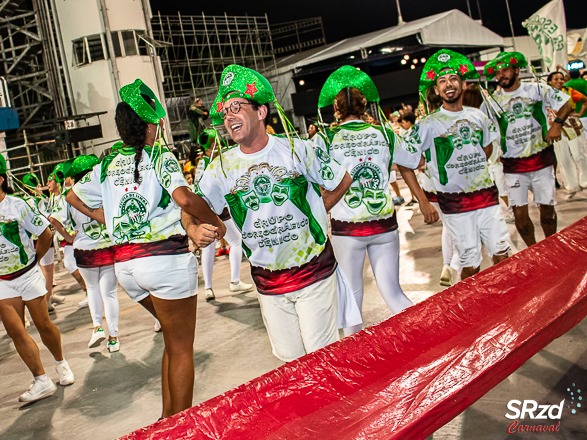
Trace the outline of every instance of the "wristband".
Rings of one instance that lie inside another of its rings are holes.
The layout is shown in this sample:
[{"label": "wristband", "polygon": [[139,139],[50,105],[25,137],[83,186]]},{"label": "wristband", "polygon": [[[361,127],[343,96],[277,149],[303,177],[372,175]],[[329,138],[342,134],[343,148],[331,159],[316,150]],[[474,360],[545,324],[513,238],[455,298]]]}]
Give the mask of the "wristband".
[{"label": "wristband", "polygon": [[553,122],[553,123],[557,123],[561,125],[564,125],[564,120],[560,118],[556,117]]}]

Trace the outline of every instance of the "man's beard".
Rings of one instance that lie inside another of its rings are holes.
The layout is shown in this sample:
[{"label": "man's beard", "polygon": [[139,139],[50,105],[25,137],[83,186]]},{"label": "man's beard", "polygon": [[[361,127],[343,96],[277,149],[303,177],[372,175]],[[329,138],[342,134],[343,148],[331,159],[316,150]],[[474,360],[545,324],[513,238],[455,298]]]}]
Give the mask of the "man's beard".
[{"label": "man's beard", "polygon": [[502,80],[498,81],[499,85],[504,89],[508,89],[512,87],[514,84],[516,79],[515,75],[514,77],[508,78],[502,78]]},{"label": "man's beard", "polygon": [[455,94],[452,98],[449,99],[445,97],[442,98],[445,103],[452,104],[458,101],[460,98],[462,94],[462,89],[460,92],[456,93]]}]

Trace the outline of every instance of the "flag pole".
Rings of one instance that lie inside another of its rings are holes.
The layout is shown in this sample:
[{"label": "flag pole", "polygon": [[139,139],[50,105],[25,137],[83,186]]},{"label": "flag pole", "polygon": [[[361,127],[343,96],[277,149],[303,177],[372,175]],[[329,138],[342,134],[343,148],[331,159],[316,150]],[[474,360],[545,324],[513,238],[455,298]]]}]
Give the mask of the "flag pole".
[{"label": "flag pole", "polygon": [[401,11],[399,0],[396,0],[396,4],[398,16],[398,25],[400,25],[404,24],[404,23]]},{"label": "flag pole", "polygon": [[509,4],[509,0],[506,0],[506,5],[509,21],[512,37],[512,42],[514,51],[516,51],[516,47],[514,31],[511,14]]}]

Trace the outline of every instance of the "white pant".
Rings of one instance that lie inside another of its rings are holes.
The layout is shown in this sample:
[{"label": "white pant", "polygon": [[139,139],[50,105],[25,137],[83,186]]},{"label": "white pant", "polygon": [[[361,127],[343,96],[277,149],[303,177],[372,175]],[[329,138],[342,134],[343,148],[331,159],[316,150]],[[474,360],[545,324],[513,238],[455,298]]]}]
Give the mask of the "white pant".
[{"label": "white pant", "polygon": [[113,337],[118,336],[119,306],[117,291],[118,284],[113,265],[94,268],[79,268],[80,273],[86,283],[88,299],[88,304],[94,327],[102,326],[102,318],[105,312],[108,327],[109,335]]},{"label": "white pant", "polygon": [[[381,295],[388,306],[395,314],[412,305],[410,300],[404,293],[399,283],[399,241],[398,230],[390,232],[363,237],[347,236],[332,236],[332,243],[336,258],[348,280],[357,302],[358,307],[362,312],[363,295],[364,291],[363,280],[363,268],[366,254],[368,254],[376,282]],[[345,334],[350,334],[361,329],[355,328],[353,329],[345,329]]]},{"label": "white pant", "polygon": [[69,273],[73,273],[78,269],[76,261],[74,254],[74,250],[72,245],[67,245],[63,247],[64,257],[64,266]]},{"label": "white pant", "polygon": [[509,233],[499,204],[492,206],[468,212],[444,215],[444,223],[451,234],[459,255],[461,267],[469,267],[476,268],[480,266],[482,259],[482,249],[481,244],[485,245],[487,253],[490,257],[507,254],[510,248],[509,243]]},{"label": "white pant", "polygon": [[584,148],[583,141],[583,136],[578,136],[572,140],[566,139],[563,134],[562,139],[554,144],[555,152],[557,158],[558,166],[561,172],[565,185],[565,189],[570,193],[579,191],[583,188],[587,188],[587,155]]},{"label": "white pant", "polygon": [[268,334],[274,355],[283,361],[288,362],[339,340],[337,321],[337,292],[336,273],[328,278],[296,291],[277,295],[268,295],[258,294],[263,318]]},{"label": "white pant", "polygon": [[[240,232],[231,218],[223,222],[226,227],[226,232],[224,239],[228,242],[230,249],[229,259],[231,271],[231,282],[236,283],[240,282],[240,275],[242,256],[242,237]],[[205,289],[212,288],[212,278],[215,253],[215,246],[216,240],[213,243],[202,249],[201,260]]]},{"label": "white pant", "polygon": [[439,216],[440,220],[442,224],[441,241],[441,245],[443,261],[443,266],[451,266],[456,270],[460,270],[458,259],[458,251],[454,245],[452,237],[448,229],[444,223],[444,215],[439,206],[438,202],[430,202],[435,208]]}]

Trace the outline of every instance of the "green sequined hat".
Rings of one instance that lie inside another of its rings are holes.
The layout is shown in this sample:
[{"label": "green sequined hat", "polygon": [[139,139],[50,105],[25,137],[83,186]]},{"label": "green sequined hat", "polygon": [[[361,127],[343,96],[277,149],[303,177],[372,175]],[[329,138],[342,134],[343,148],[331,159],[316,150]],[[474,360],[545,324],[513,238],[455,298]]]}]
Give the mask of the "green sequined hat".
[{"label": "green sequined hat", "polygon": [[91,170],[96,164],[100,163],[100,161],[96,155],[92,154],[88,155],[81,155],[75,158],[69,168],[65,174],[65,177],[72,177],[76,175],[85,171]]},{"label": "green sequined hat", "polygon": [[0,174],[6,174],[7,172],[7,165],[6,160],[2,154],[0,154]]},{"label": "green sequined hat", "polygon": [[[122,87],[119,92],[122,101],[130,105],[131,107],[139,116],[144,122],[154,124],[159,124],[161,118],[166,117],[166,112],[158,99],[151,89],[139,79],[136,79],[133,83]],[[154,110],[150,103],[145,100],[142,95],[147,95],[154,103],[155,107]]]},{"label": "green sequined hat", "polygon": [[333,104],[336,96],[339,92],[347,87],[352,87],[356,88],[364,95],[368,102],[378,103],[380,100],[379,94],[375,85],[371,78],[364,72],[352,66],[346,65],[336,70],[329,76],[321,90],[318,102],[318,107],[322,108]]},{"label": "green sequined hat", "polygon": [[272,87],[268,80],[261,74],[251,69],[235,64],[233,64],[226,67],[221,74],[219,91],[215,101],[216,107],[212,106],[218,114],[221,111],[223,103],[230,95],[230,98],[238,97],[250,100],[262,105],[275,101],[275,95]]},{"label": "green sequined hat", "polygon": [[223,125],[223,120],[221,116],[221,113],[223,105],[223,100],[221,96],[217,95],[210,109],[209,114],[213,126]]},{"label": "green sequined hat", "polygon": [[22,177],[22,182],[27,188],[31,189],[35,189],[40,183],[40,181],[38,177],[35,173],[29,172]]},{"label": "green sequined hat", "polygon": [[216,130],[212,129],[205,129],[200,135],[198,138],[198,143],[202,148],[204,151],[208,151],[211,147],[213,143],[217,136],[217,134]]},{"label": "green sequined hat", "polygon": [[586,96],[587,92],[587,81],[581,78],[576,78],[566,82],[564,86],[568,88],[571,88]]},{"label": "green sequined hat", "polygon": [[48,181],[53,180],[54,180],[58,183],[62,183],[64,179],[63,170],[63,163],[58,163],[53,170],[49,175],[47,179]]},{"label": "green sequined hat", "polygon": [[487,79],[492,79],[495,75],[498,70],[502,68],[513,67],[522,68],[528,65],[526,57],[522,53],[518,52],[502,52],[484,66],[484,73]]},{"label": "green sequined hat", "polygon": [[419,88],[421,94],[431,87],[435,85],[438,77],[447,74],[457,74],[464,80],[469,79],[478,78],[479,74],[470,60],[466,56],[448,49],[441,49],[429,58],[425,64],[420,79],[420,84]]}]

